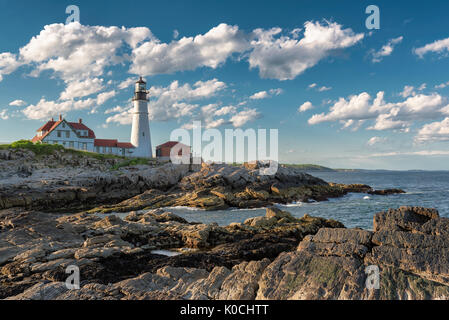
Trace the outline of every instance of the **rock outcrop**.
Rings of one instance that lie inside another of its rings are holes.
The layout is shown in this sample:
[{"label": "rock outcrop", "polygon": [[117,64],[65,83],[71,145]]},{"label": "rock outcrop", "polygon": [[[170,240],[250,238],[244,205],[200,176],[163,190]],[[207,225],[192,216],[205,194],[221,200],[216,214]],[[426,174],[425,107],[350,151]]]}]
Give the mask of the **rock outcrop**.
[{"label": "rock outcrop", "polygon": [[167,190],[177,184],[181,178],[190,173],[190,167],[186,165],[176,165],[153,162],[148,165],[131,166],[115,169],[113,168],[123,159],[107,158],[100,160],[92,157],[75,155],[69,152],[59,151],[53,154],[39,157],[29,150],[14,149],[12,150],[0,150],[0,210],[16,207],[22,207],[36,210],[73,212],[79,210],[91,208],[97,205],[109,203],[116,203],[135,196],[153,188],[161,190]]},{"label": "rock outcrop", "polygon": [[[283,253],[265,269],[259,284],[258,299],[449,299],[449,240],[448,236],[449,218],[439,218],[437,210],[415,207],[402,207],[396,210],[390,210],[376,214],[374,218],[374,232],[354,229],[320,229],[316,235],[306,237],[299,245],[296,252]],[[378,267],[380,286],[378,290],[366,288],[368,266]]]},{"label": "rock outcrop", "polygon": [[[270,227],[239,224],[223,227],[214,224],[208,225],[188,222],[172,213],[161,210],[154,210],[146,212],[132,212],[123,220],[113,215],[102,218],[92,214],[83,213],[68,215],[49,213],[14,208],[0,211],[0,297],[4,298],[18,294],[31,287],[41,292],[51,291],[54,289],[42,289],[42,283],[64,281],[68,277],[64,270],[72,264],[80,268],[82,282],[89,284],[107,285],[136,277],[141,278],[147,273],[165,277],[165,273],[159,270],[169,267],[178,269],[177,274],[192,269],[195,274],[206,276],[212,279],[219,278],[208,273],[228,270],[230,275],[235,266],[246,263],[235,270],[239,276],[244,270],[259,270],[282,252],[293,250],[306,235],[315,233],[322,227],[343,227],[339,222],[319,218],[307,217],[300,219],[294,218],[287,213],[274,208],[267,211],[267,216],[274,220]],[[240,295],[245,296],[254,295],[259,277],[248,277],[248,286],[242,286]],[[179,255],[171,256],[159,255],[156,250],[171,250]],[[221,293],[217,291],[213,297],[224,296],[236,296],[236,293]],[[227,283],[231,291],[231,283],[237,281],[235,275]],[[192,292],[192,297],[197,297],[199,293]],[[252,260],[264,261],[260,265]],[[168,288],[158,288],[162,293]],[[195,291],[200,290],[197,283]],[[175,295],[182,291],[171,292]],[[57,286],[52,283],[49,288]],[[35,298],[35,292],[30,295]],[[173,279],[173,286],[177,285]]]},{"label": "rock outcrop", "polygon": [[[265,217],[250,219],[242,224],[232,224],[226,227],[189,223],[173,214],[159,209],[146,212],[130,212],[124,221],[112,215],[103,218],[90,214],[58,215],[20,209],[4,210],[0,212],[0,239],[2,250],[0,254],[0,297],[13,299],[202,299],[449,299],[449,218],[440,218],[436,210],[417,207],[402,207],[375,214],[374,230],[348,229],[336,221],[306,216],[300,219],[276,208],[268,208]],[[79,290],[68,289],[64,282],[67,277],[64,269],[69,265],[79,266],[81,285]],[[176,256],[163,256],[154,251],[160,249],[178,251]],[[373,270],[379,272],[379,289],[375,287],[376,280],[371,277]]]}]

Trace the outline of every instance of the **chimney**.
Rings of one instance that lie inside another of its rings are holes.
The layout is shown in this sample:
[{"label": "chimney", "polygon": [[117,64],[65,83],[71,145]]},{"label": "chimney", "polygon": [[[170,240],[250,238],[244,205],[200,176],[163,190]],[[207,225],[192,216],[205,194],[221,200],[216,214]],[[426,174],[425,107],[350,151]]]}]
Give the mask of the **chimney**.
[{"label": "chimney", "polygon": [[59,121],[63,120],[62,119],[62,115],[60,113],[59,117]]},{"label": "chimney", "polygon": [[82,124],[82,119],[80,117],[79,122],[79,124]]}]

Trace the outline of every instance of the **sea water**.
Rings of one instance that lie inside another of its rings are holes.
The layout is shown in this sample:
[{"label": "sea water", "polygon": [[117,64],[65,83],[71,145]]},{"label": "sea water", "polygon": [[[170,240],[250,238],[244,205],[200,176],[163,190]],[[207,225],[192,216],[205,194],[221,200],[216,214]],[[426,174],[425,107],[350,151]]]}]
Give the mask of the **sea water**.
[{"label": "sea water", "polygon": [[[301,217],[305,214],[341,221],[347,228],[355,228],[372,229],[373,214],[391,208],[397,208],[401,206],[421,206],[439,209],[440,216],[449,217],[449,171],[434,172],[414,171],[355,171],[345,172],[339,171],[337,172],[309,172],[313,175],[329,182],[344,183],[348,184],[355,183],[367,184],[376,189],[398,188],[405,190],[407,194],[402,194],[383,196],[351,193],[341,198],[333,199],[328,201],[308,203],[297,203],[277,206],[282,209],[288,211],[297,217]],[[232,209],[213,211],[207,211],[191,208],[169,208],[168,210],[182,217],[191,222],[211,223],[215,222],[221,225],[227,225],[233,222],[243,222],[249,218],[266,214],[264,208],[254,209]]]}]

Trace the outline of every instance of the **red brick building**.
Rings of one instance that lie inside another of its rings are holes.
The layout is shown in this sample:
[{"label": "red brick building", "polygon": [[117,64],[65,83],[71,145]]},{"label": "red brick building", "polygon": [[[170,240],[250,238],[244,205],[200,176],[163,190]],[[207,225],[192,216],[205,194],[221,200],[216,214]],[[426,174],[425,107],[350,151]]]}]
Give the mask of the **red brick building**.
[{"label": "red brick building", "polygon": [[181,157],[186,156],[192,157],[191,156],[191,147],[176,141],[169,141],[156,147],[156,157],[161,160],[170,160],[171,153],[174,147],[175,149],[175,146],[177,151],[178,149],[177,156]]}]

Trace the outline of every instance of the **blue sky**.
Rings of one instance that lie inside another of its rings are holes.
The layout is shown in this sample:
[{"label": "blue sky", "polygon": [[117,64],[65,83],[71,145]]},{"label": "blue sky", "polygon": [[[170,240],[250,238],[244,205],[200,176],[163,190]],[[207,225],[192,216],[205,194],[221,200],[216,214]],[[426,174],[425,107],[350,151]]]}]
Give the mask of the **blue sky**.
[{"label": "blue sky", "polygon": [[[210,128],[272,128],[279,129],[280,162],[297,163],[315,163],[333,167],[361,168],[449,170],[449,30],[449,22],[446,16],[449,6],[446,0],[425,3],[410,1],[144,1],[137,6],[123,1],[17,1],[0,1],[0,143],[33,137],[37,128],[48,119],[62,113],[69,121],[83,118],[99,138],[115,138],[129,142],[131,129],[129,111],[133,80],[140,74],[144,75],[151,89],[150,117],[153,145],[165,142],[174,128],[187,127],[194,120],[200,120]],[[380,30],[367,30],[365,7],[375,3],[380,9]],[[73,4],[80,8],[80,25],[65,25],[67,6]]]}]

